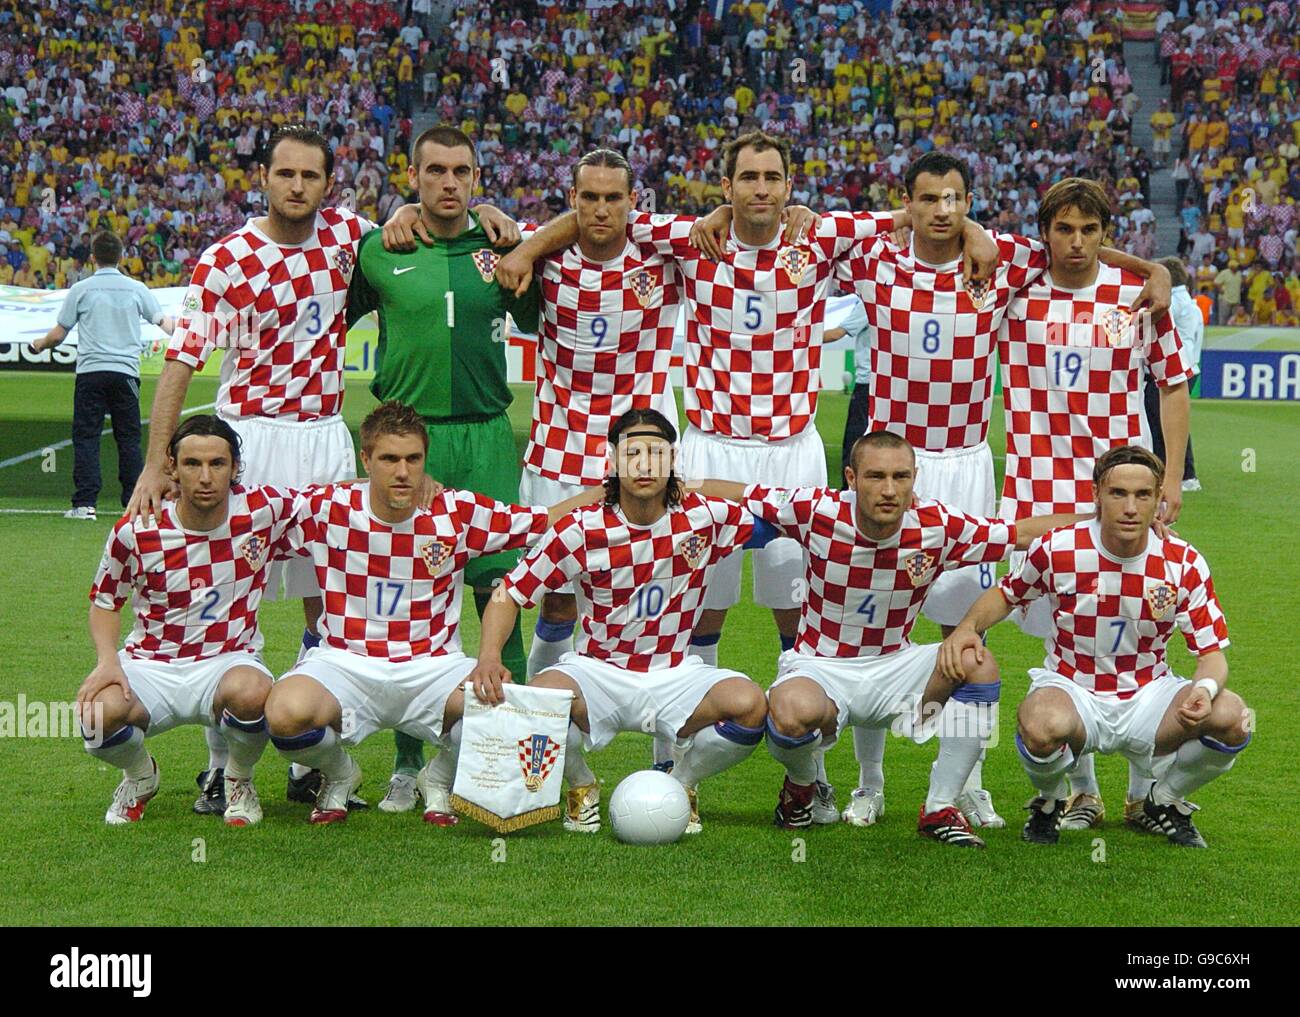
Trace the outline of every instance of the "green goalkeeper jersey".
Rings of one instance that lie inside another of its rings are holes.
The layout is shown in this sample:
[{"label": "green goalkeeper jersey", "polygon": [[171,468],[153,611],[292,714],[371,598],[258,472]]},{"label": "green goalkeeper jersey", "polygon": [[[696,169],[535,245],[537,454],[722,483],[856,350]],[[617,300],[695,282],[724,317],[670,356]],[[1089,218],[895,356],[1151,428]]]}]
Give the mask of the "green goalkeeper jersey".
[{"label": "green goalkeeper jersey", "polygon": [[468,229],[453,239],[437,239],[431,246],[418,242],[414,252],[385,251],[380,230],[372,230],[361,242],[347,307],[348,326],[373,309],[378,311],[379,334],[371,392],[381,400],[397,399],[431,421],[479,421],[503,413],[511,402],[506,365],[507,313],[523,331],[537,331],[539,302],[537,283],[519,300],[499,286],[492,273],[503,249],[494,251],[471,210]]}]

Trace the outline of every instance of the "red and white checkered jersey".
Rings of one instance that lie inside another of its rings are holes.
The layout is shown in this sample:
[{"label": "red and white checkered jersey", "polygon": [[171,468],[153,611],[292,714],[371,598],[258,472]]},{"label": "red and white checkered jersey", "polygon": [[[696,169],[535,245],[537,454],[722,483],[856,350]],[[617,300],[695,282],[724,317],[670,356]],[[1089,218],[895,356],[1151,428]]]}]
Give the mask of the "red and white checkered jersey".
[{"label": "red and white checkered jersey", "polygon": [[929,588],[943,571],[963,566],[1002,561],[1016,547],[1016,524],[973,516],[936,501],[924,501],[904,512],[898,532],[886,539],[876,542],[862,535],[856,523],[856,492],[819,488],[771,488],[749,485],[742,504],[752,513],[807,548],[806,586],[794,650],[805,655],[825,657],[871,657],[889,654],[910,645],[909,635]]},{"label": "red and white checkered jersey", "polygon": [[1017,294],[1011,301],[998,337],[1007,433],[1007,458],[1001,515],[1009,520],[1035,514],[1092,511],[1091,483],[1094,460],[1112,446],[1143,443],[1143,369],[1146,364],[1158,386],[1170,386],[1189,381],[1194,374],[1169,314],[1153,320],[1149,314],[1131,315],[1129,310],[1145,282],[1133,273],[1100,264],[1094,284],[1073,291],[1056,286],[1048,272]]},{"label": "red and white checkered jersey", "polygon": [[127,516],[114,526],[90,591],[90,601],[104,610],[119,611],[130,595],[136,623],[124,647],[132,658],[162,661],[206,659],[234,651],[259,652],[263,643],[256,616],[269,577],[269,563],[280,551],[295,511],[296,493],[286,488],[236,485],[230,491],[226,522],[211,531],[192,531],[182,528],[175,503],[166,502],[155,524],[138,526]]},{"label": "red and white checkered jersey", "polygon": [[685,407],[689,422],[703,432],[728,438],[779,441],[804,432],[814,421],[819,387],[825,301],[837,261],[881,232],[893,229],[892,214],[835,212],[822,216],[818,230],[802,246],[786,245],[779,234],[770,244],[758,248],[740,243],[733,230],[721,262],[705,258],[688,240],[695,217],[633,213],[628,222],[632,243],[649,246],[678,263],[686,302]]},{"label": "red and white checkered jersey", "polygon": [[1170,672],[1165,649],[1176,625],[1181,630],[1191,652],[1199,656],[1229,646],[1225,617],[1217,599],[1208,564],[1195,548],[1175,535],[1161,539],[1151,532],[1145,552],[1130,559],[1117,558],[1102,546],[1099,522],[1092,520],[1051,531],[1033,542],[1020,568],[1002,579],[999,588],[1010,605],[1018,605],[1047,595],[1054,619],[1044,667],[1073,681],[1101,697],[1127,699],[1145,684]]},{"label": "red and white checkered jersey", "polygon": [[538,342],[534,416],[524,463],[543,477],[572,485],[600,484],[607,472],[606,444],[612,422],[628,410],[672,406],[673,396],[669,374],[675,328],[682,298],[675,260],[629,242],[621,253],[605,263],[586,259],[576,244],[545,259],[541,273],[542,314]]},{"label": "red and white checkered jersey", "polygon": [[522,607],[533,606],[545,592],[574,582],[581,621],[577,652],[637,672],[678,666],[687,655],[689,639],[702,609],[704,592],[715,565],[750,539],[755,521],[737,504],[689,493],[650,527],[629,523],[620,509],[603,503],[574,511],[560,520],[506,578],[502,586]]},{"label": "red and white checkered jersey", "polygon": [[913,248],[901,249],[880,237],[857,256],[840,261],[836,276],[864,301],[870,330],[872,371],[869,393],[869,429],[885,429],[904,437],[915,447],[937,453],[966,448],[986,441],[994,383],[993,354],[998,330],[1014,294],[1047,269],[1047,251],[1040,243],[1010,234],[994,235],[1002,258],[978,305],[963,285],[961,260],[935,266],[918,259]]},{"label": "red and white checkered jersey", "polygon": [[312,558],[325,605],[319,627],[323,645],[364,656],[399,662],[460,651],[459,625],[464,569],[471,558],[519,548],[548,529],[548,510],[544,507],[529,508],[501,503],[474,492],[448,489],[401,524],[385,523],[370,513],[368,482],[347,486],[328,485],[302,494],[286,539],[294,553]]},{"label": "red and white checkered jersey", "polygon": [[225,415],[235,417],[267,416],[306,421],[339,413],[343,397],[347,298],[360,240],[375,224],[343,208],[331,208],[317,212],[315,233],[301,245],[278,245],[251,221],[205,250],[194,270],[166,357],[200,370],[217,347],[224,350],[217,407]]}]

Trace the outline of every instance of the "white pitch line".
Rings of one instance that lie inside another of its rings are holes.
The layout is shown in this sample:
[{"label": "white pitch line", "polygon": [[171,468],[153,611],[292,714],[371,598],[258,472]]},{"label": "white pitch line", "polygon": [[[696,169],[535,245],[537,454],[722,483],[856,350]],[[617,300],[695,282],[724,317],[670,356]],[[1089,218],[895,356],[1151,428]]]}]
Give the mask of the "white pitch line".
[{"label": "white pitch line", "polygon": [[26,509],[0,508],[0,514],[42,514],[63,515],[66,510],[62,509]]},{"label": "white pitch line", "polygon": [[[64,439],[58,443],[33,450],[0,462],[0,469],[15,465],[33,458],[70,446],[72,443],[72,439]],[[182,417],[200,411],[215,408],[215,402],[185,409],[180,413]],[[101,433],[100,438],[112,434],[112,428],[106,428]],[[141,421],[142,427],[150,423],[150,418],[146,418]]]}]

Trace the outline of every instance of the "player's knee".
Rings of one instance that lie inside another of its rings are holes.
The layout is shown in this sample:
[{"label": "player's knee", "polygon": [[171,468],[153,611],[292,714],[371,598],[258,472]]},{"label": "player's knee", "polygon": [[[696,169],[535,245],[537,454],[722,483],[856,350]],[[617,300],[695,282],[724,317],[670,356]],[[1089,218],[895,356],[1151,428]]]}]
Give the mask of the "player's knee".
[{"label": "player's knee", "polygon": [[729,718],[747,727],[756,728],[764,723],[768,710],[767,700],[762,689],[753,681],[746,679],[742,683],[738,682],[730,692]]},{"label": "player's knee", "polygon": [[973,650],[966,650],[963,655],[963,662],[967,684],[992,684],[1000,681],[1000,673],[996,659],[991,651],[985,648],[982,655],[982,661],[977,661],[976,656]]},{"label": "player's knee", "polygon": [[554,624],[568,624],[576,622],[577,618],[576,598],[572,595],[548,593],[543,596],[540,608],[540,616],[544,621]]},{"label": "player's knee", "polygon": [[295,737],[315,727],[315,710],[308,696],[299,690],[286,689],[282,687],[274,687],[264,702],[264,711],[268,733],[274,737]]},{"label": "player's knee", "polygon": [[767,718],[772,727],[781,735],[792,738],[802,737],[812,729],[816,722],[815,711],[810,710],[807,705],[797,693],[779,687],[769,692],[767,708]]},{"label": "player's knee", "polygon": [[1030,696],[1021,705],[1018,711],[1018,732],[1025,747],[1032,755],[1045,756],[1055,751],[1069,733],[1067,720],[1048,703]]},{"label": "player's knee", "polygon": [[221,706],[239,719],[251,721],[263,716],[267,699],[272,687],[270,679],[266,676],[252,671],[245,671],[238,673],[229,673],[223,679],[221,685]]},{"label": "player's knee", "polygon": [[1215,698],[1209,719],[1208,729],[1206,733],[1227,745],[1241,745],[1247,740],[1253,728],[1253,713],[1241,697],[1231,690],[1224,690]]},{"label": "player's knee", "polygon": [[[94,699],[89,708],[82,711],[81,721],[83,734],[89,738],[108,739],[129,723],[130,708],[120,694],[108,695],[102,693]],[[115,694],[116,689],[105,690]]]}]

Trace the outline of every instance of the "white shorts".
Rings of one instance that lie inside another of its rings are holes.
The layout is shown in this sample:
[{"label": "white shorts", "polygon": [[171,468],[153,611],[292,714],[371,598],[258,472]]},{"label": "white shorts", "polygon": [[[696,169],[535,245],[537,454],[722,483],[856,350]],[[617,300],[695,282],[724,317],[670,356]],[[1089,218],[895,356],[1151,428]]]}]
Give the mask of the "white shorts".
[{"label": "white shorts", "polygon": [[[995,478],[991,452],[986,442],[968,448],[939,453],[916,450],[918,470],[914,493],[920,498],[936,500],[946,505],[977,516],[991,518],[996,510]],[[979,597],[996,583],[996,564],[986,563],[942,572],[930,589],[922,606],[922,613],[937,624],[955,626]]]},{"label": "white shorts", "polygon": [[[810,425],[800,434],[778,442],[729,439],[706,434],[691,425],[682,440],[680,459],[684,478],[695,480],[714,479],[778,487],[823,486],[827,485],[826,451],[817,429]],[[794,539],[780,538],[753,552],[753,593],[756,604],[777,610],[801,607],[799,593],[806,572],[806,553]],[[704,609],[725,610],[739,603],[743,553],[732,553],[716,565],[704,597]]]},{"label": "white shorts", "polygon": [[1155,154],[1168,154],[1171,150],[1171,138],[1155,136],[1152,140],[1152,149]]},{"label": "white shorts", "polygon": [[1098,696],[1068,678],[1041,668],[1028,671],[1031,681],[1029,695],[1042,688],[1060,688],[1069,695],[1087,733],[1083,753],[1121,754],[1147,772],[1151,770],[1158,728],[1174,696],[1191,681],[1170,673],[1147,684],[1127,700]]},{"label": "white shorts", "polygon": [[644,672],[634,672],[570,650],[548,669],[563,673],[576,682],[585,701],[590,731],[584,737],[585,749],[594,750],[607,746],[620,731],[635,731],[679,741],[677,732],[684,726],[714,685],[726,679],[745,676],[736,671],[707,665],[696,656],[688,656],[679,666]]},{"label": "white shorts", "polygon": [[[1045,596],[1041,596],[1025,605],[1021,605],[1013,608],[1008,618],[1027,634],[1045,640],[1053,633],[1053,618],[1049,598]],[[1022,565],[1027,555],[1025,551],[1014,551],[1010,559],[1010,573],[1014,574]]]},{"label": "white shorts", "polygon": [[244,652],[232,652],[200,660],[157,661],[129,657],[124,650],[119,652],[119,661],[129,683],[132,694],[149,713],[150,719],[146,734],[151,737],[181,725],[194,724],[216,728],[218,719],[214,716],[214,700],[220,681],[229,670],[238,667],[250,667],[272,678],[271,673],[256,655]]},{"label": "white shorts", "polygon": [[[570,484],[544,477],[534,471],[531,467],[525,466],[522,471],[519,486],[519,504],[525,506],[552,506],[580,494],[589,488],[580,485]],[[574,594],[574,587],[571,581],[550,593]]]},{"label": "white shorts", "polygon": [[462,653],[447,654],[396,663],[379,658],[367,657],[321,645],[309,651],[289,673],[309,676],[321,684],[339,702],[342,713],[341,741],[354,746],[378,730],[396,730],[428,742],[440,741],[446,702],[475,668],[476,661]]},{"label": "white shorts", "polygon": [[937,724],[916,725],[925,690],[936,667],[940,643],[909,646],[882,656],[847,658],[808,656],[789,649],[778,657],[777,677],[769,691],[796,677],[806,677],[817,683],[835,704],[837,712],[837,737],[846,727],[889,728],[921,744],[937,731]]},{"label": "white shorts", "polygon": [[[356,478],[355,452],[351,434],[341,414],[312,421],[296,421],[265,417],[225,418],[240,435],[242,467],[240,483],[276,485],[295,489]],[[272,562],[265,599],[297,599],[320,596],[313,563],[309,557]],[[285,587],[281,593],[281,576]]]}]

